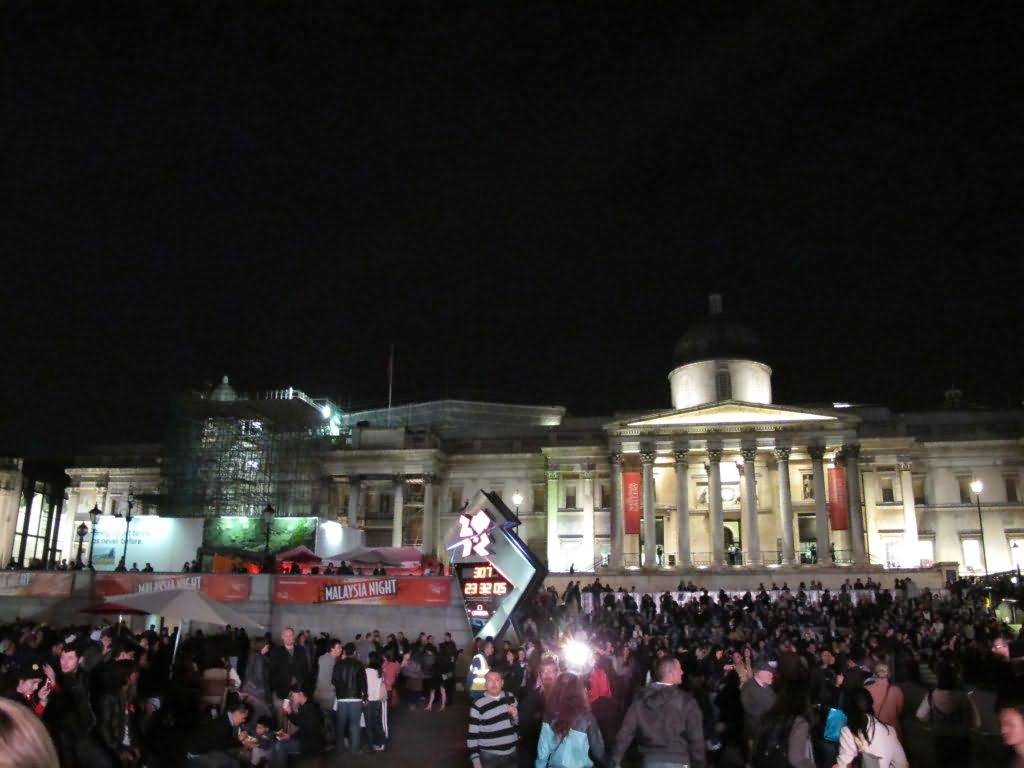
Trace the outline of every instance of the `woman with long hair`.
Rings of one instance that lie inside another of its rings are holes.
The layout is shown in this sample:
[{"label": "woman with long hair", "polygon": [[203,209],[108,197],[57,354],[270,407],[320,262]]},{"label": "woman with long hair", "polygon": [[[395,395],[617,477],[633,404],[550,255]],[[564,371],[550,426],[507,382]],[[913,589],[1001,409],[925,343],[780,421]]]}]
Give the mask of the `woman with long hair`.
[{"label": "woman with long hair", "polygon": [[551,693],[546,699],[535,768],[592,768],[595,764],[602,765],[605,761],[605,748],[601,732],[588,704],[587,695],[581,680],[576,674],[564,672],[558,676]]},{"label": "woman with long hair", "polygon": [[858,755],[865,754],[878,758],[880,765],[895,768],[910,768],[907,758],[894,729],[879,721],[874,714],[874,703],[870,693],[865,688],[854,688],[848,692],[844,711],[847,717],[847,725],[841,730],[839,752],[836,764],[839,768],[849,768]]},{"label": "woman with long hair", "polygon": [[57,754],[54,745],[41,720],[26,707],[12,700],[0,696],[0,768],[54,768],[59,765]]},{"label": "woman with long hair", "polygon": [[765,714],[760,723],[760,734],[755,750],[755,765],[761,759],[768,757],[774,752],[782,751],[791,768],[815,768],[810,729],[811,718],[808,689],[805,681],[793,680],[785,684],[780,690],[773,705]]},{"label": "woman with long hair", "polygon": [[269,660],[270,643],[264,638],[258,638],[252,643],[249,653],[249,657],[246,663],[246,673],[244,682],[240,690],[240,696],[252,709],[254,721],[260,717],[271,714],[270,705],[272,701],[272,697],[270,685]]}]

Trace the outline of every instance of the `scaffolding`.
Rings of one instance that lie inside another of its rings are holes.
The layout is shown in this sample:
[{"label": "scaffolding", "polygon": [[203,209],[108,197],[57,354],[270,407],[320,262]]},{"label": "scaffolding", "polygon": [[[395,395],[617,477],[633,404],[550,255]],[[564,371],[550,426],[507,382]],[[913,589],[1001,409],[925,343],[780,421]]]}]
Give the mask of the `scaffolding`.
[{"label": "scaffolding", "polygon": [[341,429],[341,413],[332,402],[312,399],[299,390],[291,388],[248,396],[233,392],[192,393],[183,400],[165,451],[165,514],[181,517],[260,516],[268,504],[273,506],[278,517],[316,516],[327,501],[321,487],[320,466],[321,453]]}]

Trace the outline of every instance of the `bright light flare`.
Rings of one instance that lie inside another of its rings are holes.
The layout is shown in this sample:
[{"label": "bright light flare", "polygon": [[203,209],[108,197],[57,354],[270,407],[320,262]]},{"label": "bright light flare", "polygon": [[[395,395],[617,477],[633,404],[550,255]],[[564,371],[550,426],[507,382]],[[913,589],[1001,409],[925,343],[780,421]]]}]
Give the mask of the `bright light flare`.
[{"label": "bright light flare", "polygon": [[585,643],[575,640],[568,640],[562,647],[562,656],[567,666],[571,670],[582,670],[587,668],[591,665],[593,657],[593,653],[590,647]]}]

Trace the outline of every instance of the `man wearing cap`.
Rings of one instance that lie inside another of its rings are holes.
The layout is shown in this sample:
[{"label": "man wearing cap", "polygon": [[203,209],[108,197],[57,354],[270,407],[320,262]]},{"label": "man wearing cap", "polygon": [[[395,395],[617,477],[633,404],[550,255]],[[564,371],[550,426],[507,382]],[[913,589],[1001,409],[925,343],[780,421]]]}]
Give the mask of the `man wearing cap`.
[{"label": "man wearing cap", "polygon": [[756,742],[758,735],[758,725],[762,718],[774,704],[776,696],[772,686],[774,678],[774,670],[767,660],[762,659],[753,664],[753,676],[745,682],[741,688],[740,697],[745,716],[744,721],[744,735],[746,742],[747,754],[751,754],[752,746]]}]

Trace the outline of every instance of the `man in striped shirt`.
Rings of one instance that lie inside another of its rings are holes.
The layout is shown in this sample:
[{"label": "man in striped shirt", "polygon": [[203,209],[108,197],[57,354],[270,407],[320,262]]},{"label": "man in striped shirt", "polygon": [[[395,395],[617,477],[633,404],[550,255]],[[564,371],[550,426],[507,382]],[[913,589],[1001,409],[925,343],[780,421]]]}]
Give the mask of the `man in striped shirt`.
[{"label": "man in striped shirt", "polygon": [[473,768],[517,768],[518,715],[516,698],[510,694],[503,692],[503,677],[498,671],[491,671],[486,674],[484,695],[472,703],[469,714],[469,729],[467,742]]}]

